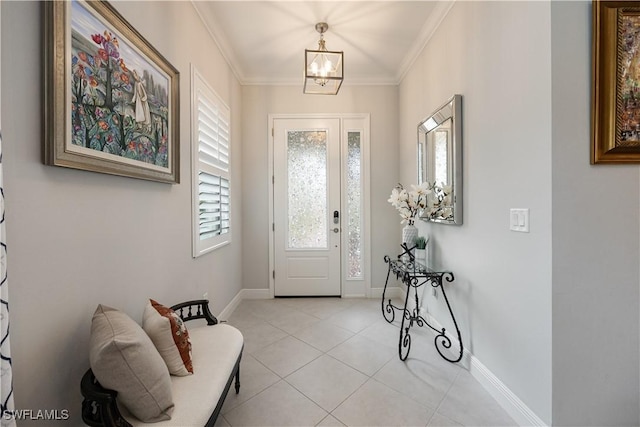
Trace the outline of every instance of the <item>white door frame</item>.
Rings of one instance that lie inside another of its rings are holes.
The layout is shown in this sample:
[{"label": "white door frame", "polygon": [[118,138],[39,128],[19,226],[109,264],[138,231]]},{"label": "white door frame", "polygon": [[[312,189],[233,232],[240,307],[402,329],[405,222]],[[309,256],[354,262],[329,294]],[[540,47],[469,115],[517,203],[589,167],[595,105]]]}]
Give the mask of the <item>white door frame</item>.
[{"label": "white door frame", "polygon": [[[370,203],[370,115],[366,113],[348,113],[344,114],[338,113],[321,113],[319,114],[268,114],[268,174],[267,179],[269,183],[269,272],[269,292],[270,298],[274,298],[275,292],[275,281],[273,273],[275,268],[275,242],[273,226],[275,220],[274,213],[274,136],[273,131],[275,119],[339,119],[341,124],[341,140],[345,137],[344,121],[350,119],[361,119],[364,124],[362,143],[362,160],[363,204],[362,208],[363,216],[363,247],[364,253],[363,260],[364,266],[362,279],[347,281],[345,271],[346,262],[342,262],[341,281],[341,297],[371,297],[371,237],[370,220],[371,216]],[[347,248],[346,241],[347,233],[342,233],[342,248]],[[341,143],[341,153],[344,159],[346,143]],[[345,176],[341,176],[341,185],[344,189]],[[345,207],[346,194],[342,194],[342,202]],[[344,249],[341,256],[344,261]]]}]

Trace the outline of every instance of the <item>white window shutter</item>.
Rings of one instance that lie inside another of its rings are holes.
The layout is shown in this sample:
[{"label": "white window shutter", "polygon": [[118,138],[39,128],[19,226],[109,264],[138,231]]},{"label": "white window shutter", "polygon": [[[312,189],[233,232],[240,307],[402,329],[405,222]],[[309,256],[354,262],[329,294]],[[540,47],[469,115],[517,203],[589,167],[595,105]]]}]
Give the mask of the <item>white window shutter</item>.
[{"label": "white window shutter", "polygon": [[200,74],[192,66],[192,104],[193,116],[192,120],[193,182],[193,256],[197,257],[214,249],[230,242],[231,236],[230,216],[231,212],[230,159],[230,110],[204,80]]}]

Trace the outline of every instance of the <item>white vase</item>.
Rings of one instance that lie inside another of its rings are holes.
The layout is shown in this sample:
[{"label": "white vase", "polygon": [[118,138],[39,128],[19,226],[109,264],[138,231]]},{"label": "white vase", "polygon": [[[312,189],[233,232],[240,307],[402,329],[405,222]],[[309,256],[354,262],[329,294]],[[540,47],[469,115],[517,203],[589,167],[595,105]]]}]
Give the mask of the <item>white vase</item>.
[{"label": "white vase", "polygon": [[425,266],[426,266],[426,249],[417,249],[416,247],[415,252],[415,257],[417,262]]},{"label": "white vase", "polygon": [[[412,248],[415,244],[415,240],[418,236],[418,229],[413,225],[406,225],[403,229],[402,239],[402,243],[405,243],[408,248]],[[409,261],[409,257],[410,256],[406,255],[402,257],[405,262]]]}]

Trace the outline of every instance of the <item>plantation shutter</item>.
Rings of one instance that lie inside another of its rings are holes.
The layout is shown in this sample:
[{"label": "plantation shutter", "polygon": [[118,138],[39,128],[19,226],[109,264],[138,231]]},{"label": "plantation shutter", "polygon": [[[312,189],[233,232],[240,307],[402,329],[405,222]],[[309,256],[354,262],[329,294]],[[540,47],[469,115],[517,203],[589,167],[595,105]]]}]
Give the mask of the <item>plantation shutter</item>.
[{"label": "plantation shutter", "polygon": [[229,232],[229,215],[230,211],[229,206],[229,182],[227,179],[201,171],[199,174],[199,231],[200,241],[217,235],[224,234]]},{"label": "plantation shutter", "polygon": [[223,111],[209,99],[204,91],[199,91],[198,95],[198,128],[199,150],[199,157],[201,161],[225,171],[229,170],[229,126],[228,111]]},{"label": "plantation shutter", "polygon": [[194,239],[194,257],[202,254],[230,241],[230,202],[231,198],[230,185],[230,110],[217,96],[194,69],[194,100],[193,107],[195,111],[192,133],[195,137],[193,143],[195,149],[197,145],[197,157],[194,162],[197,166],[197,176],[194,170],[194,180],[198,183],[194,193],[197,197],[197,208],[194,207]]}]

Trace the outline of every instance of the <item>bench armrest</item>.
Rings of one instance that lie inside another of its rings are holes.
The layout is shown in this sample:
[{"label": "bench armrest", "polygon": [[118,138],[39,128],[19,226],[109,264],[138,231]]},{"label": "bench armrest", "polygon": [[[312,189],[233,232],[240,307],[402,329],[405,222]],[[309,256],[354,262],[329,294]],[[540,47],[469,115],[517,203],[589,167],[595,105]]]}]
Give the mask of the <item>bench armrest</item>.
[{"label": "bench armrest", "polygon": [[85,423],[90,426],[106,426],[133,427],[122,416],[119,411],[116,401],[117,392],[102,387],[95,377],[90,368],[83,376],[81,382],[81,392],[84,398],[82,404],[82,418]]},{"label": "bench armrest", "polygon": [[205,319],[208,325],[214,325],[218,323],[217,319],[211,312],[208,305],[209,301],[204,299],[202,300],[194,300],[181,303],[172,306],[171,309],[175,311],[181,318],[185,322],[190,320],[199,319]]}]

